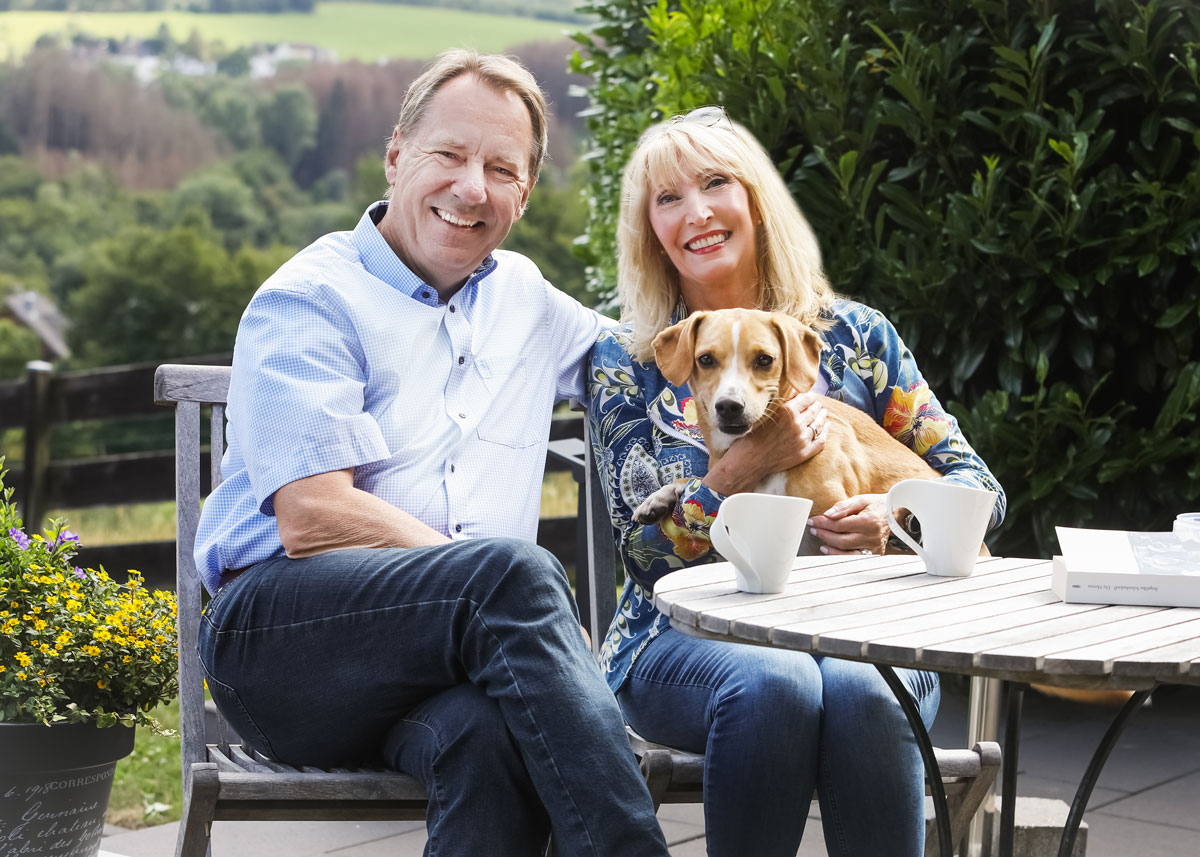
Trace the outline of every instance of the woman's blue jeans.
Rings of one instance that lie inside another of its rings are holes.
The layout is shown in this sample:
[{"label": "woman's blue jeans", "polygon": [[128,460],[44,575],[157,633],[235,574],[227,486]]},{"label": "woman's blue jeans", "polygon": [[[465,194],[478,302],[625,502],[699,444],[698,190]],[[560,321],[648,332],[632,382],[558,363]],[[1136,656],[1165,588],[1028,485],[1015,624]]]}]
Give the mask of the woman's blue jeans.
[{"label": "woman's blue jeans", "polygon": [[206,609],[200,632],[199,653],[214,701],[246,742],[282,762],[325,767],[379,761],[421,779],[429,794],[427,855],[541,855],[552,829],[558,853],[573,855],[667,855],[666,845],[626,735],[620,711],[581,636],[575,604],[563,569],[550,554],[530,543],[508,539],[483,539],[425,548],[338,551],[300,560],[281,558],[258,563],[220,589]]},{"label": "woman's blue jeans", "polygon": [[[692,638],[669,628],[641,653],[617,696],[629,724],[646,739],[705,755],[704,809],[709,857],[796,857],[814,787],[818,789],[826,847],[831,857],[920,857],[924,847],[924,767],[912,731],[894,695],[873,665],[774,649]],[[936,674],[898,669],[896,673],[915,699],[927,727],[932,724],[941,697]]]}]

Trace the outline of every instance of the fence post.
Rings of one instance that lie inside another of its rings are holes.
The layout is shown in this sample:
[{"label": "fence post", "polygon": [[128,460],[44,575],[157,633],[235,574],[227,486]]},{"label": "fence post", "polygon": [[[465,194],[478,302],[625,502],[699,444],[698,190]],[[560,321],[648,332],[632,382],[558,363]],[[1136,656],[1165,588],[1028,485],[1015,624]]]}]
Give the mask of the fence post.
[{"label": "fence post", "polygon": [[41,531],[45,512],[49,458],[49,433],[51,421],[51,389],[53,378],[53,366],[46,361],[32,361],[26,364],[26,416],[22,491],[21,496],[22,517],[28,531]]}]

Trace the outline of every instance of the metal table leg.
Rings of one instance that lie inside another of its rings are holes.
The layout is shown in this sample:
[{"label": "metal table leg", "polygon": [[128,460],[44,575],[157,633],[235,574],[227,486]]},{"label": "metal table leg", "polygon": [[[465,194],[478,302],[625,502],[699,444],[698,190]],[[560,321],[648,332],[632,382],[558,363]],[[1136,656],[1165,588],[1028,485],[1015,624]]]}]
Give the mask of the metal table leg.
[{"label": "metal table leg", "polygon": [[1088,766],[1074,798],[1062,836],[1057,857],[1071,857],[1080,824],[1092,791],[1107,760],[1118,739],[1134,715],[1144,704],[1158,686],[1149,690],[1136,692],[1127,701],[1115,718],[1097,748]]},{"label": "metal table leg", "polygon": [[1016,784],[1020,744],[1020,723],[1024,694],[1028,687],[1027,683],[1007,683],[1008,698],[1004,745],[1002,749],[1002,800],[999,836],[999,857],[1013,857],[1016,795]]},{"label": "metal table leg", "polygon": [[935,808],[935,820],[938,834],[940,854],[944,857],[952,857],[953,849],[947,803],[939,767],[934,754],[933,746],[915,703],[908,691],[890,666],[877,664],[877,668],[897,699],[909,723],[921,753]]}]

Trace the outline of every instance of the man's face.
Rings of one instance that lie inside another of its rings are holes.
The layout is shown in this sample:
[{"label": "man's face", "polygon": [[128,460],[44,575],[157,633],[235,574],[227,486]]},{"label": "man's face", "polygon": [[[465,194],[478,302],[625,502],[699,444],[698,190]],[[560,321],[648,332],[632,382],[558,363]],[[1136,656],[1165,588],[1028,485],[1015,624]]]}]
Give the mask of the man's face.
[{"label": "man's face", "polygon": [[468,74],[447,82],[432,99],[421,123],[406,139],[395,132],[386,158],[386,177],[393,191],[387,212],[379,224],[380,232],[409,268],[447,298],[505,238],[513,225],[520,217],[529,195],[529,159],[532,146],[532,128],[529,112],[516,95],[498,91]]}]

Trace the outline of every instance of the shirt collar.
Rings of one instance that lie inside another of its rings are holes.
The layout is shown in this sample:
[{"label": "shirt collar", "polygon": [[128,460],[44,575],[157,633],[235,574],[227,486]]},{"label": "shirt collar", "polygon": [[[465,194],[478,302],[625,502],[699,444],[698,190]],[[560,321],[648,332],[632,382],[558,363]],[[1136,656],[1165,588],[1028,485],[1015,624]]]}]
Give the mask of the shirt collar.
[{"label": "shirt collar", "polygon": [[[407,267],[383,237],[377,226],[387,209],[388,201],[379,201],[370,206],[364,213],[352,233],[352,241],[367,272],[417,301],[430,306],[437,306],[439,302],[438,294],[433,287],[425,283]],[[496,266],[495,258],[490,254],[471,275],[464,286],[464,300],[473,302],[471,286],[492,272]]]}]

